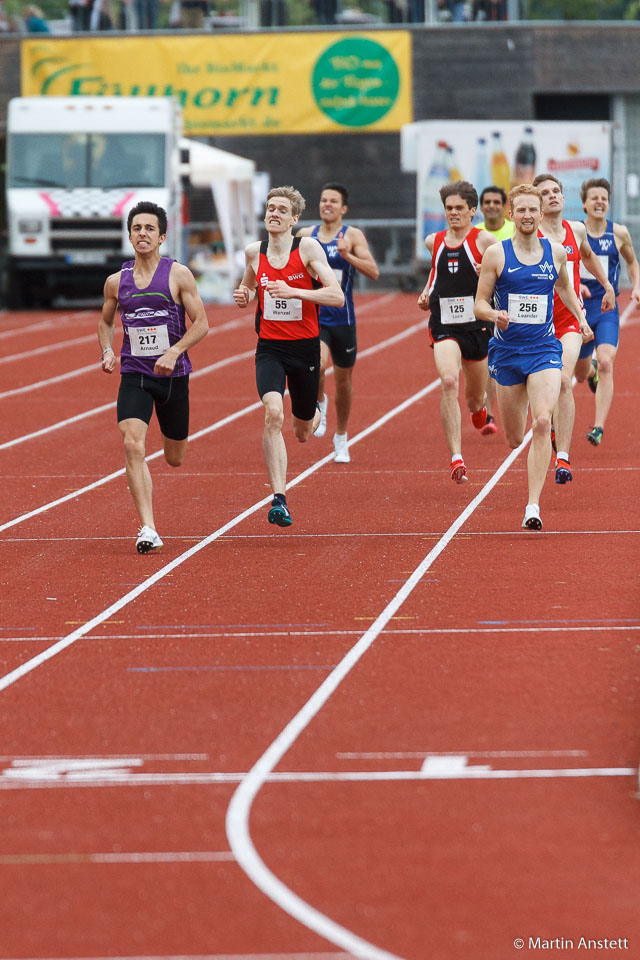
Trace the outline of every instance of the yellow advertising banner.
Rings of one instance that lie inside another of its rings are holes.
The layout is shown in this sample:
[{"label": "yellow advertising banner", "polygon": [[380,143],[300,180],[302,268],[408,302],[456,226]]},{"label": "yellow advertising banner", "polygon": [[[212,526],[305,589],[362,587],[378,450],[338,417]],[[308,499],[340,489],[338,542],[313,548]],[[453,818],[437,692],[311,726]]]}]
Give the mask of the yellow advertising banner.
[{"label": "yellow advertising banner", "polygon": [[411,39],[408,31],[316,32],[315,33],[91,38],[23,40],[21,47],[21,95],[173,96],[182,104],[184,132],[188,135],[245,135],[396,131],[412,120]]}]

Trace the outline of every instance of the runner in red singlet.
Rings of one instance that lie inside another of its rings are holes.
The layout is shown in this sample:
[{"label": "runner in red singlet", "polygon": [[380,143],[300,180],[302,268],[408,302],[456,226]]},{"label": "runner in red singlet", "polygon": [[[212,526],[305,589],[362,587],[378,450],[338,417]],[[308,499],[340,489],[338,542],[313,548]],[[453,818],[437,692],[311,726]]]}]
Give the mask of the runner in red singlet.
[{"label": "runner in red singlet", "polygon": [[255,325],[258,338],[255,361],[258,392],[264,406],[263,454],[274,497],[268,515],[269,522],[284,527],[291,525],[292,519],[286,500],[287,453],[282,431],[284,416],[283,396],[287,386],[290,394],[294,435],[301,442],[307,441],[320,422],[321,416],[317,401],[320,365],[318,305],[343,306],[344,295],[320,243],[311,237],[293,237],[292,230],[305,207],[304,197],[291,186],[272,188],[267,197],[265,223],[269,239],[252,243],[246,247],[246,265],[242,281],[234,293],[234,299],[239,308],[245,308],[255,296],[257,300]]}]

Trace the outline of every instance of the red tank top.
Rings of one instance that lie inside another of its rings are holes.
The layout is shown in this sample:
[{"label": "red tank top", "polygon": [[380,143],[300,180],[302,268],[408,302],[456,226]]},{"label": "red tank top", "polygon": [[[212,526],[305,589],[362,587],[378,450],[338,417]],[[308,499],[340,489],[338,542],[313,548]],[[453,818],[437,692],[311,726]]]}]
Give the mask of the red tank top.
[{"label": "red tank top", "polygon": [[[567,256],[567,272],[581,306],[583,302],[580,292],[580,267],[581,257],[574,233],[568,221],[563,220],[562,224],[565,229],[565,237],[563,243]],[[554,290],[554,299],[553,312],[554,324],[556,328],[565,323],[575,324],[575,320],[572,314],[562,301],[557,292]],[[544,236],[539,229],[538,236]]]},{"label": "red tank top", "polygon": [[278,269],[270,264],[267,257],[268,241],[261,242],[257,278],[257,298],[255,329],[259,337],[263,339],[292,340],[309,339],[319,337],[318,305],[309,301],[294,298],[280,299],[272,297],[266,289],[267,281],[283,280],[291,287],[306,289],[318,289],[323,285],[311,277],[302,261],[299,250],[300,238],[296,237],[293,241],[288,261],[284,268]]}]

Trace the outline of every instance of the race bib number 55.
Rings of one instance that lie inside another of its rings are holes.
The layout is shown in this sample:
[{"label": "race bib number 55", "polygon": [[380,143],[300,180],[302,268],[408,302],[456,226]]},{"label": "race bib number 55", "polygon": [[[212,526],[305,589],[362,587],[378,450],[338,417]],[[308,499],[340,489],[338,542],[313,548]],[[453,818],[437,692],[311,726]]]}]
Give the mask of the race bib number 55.
[{"label": "race bib number 55", "polygon": [[302,321],[302,300],[298,298],[274,298],[265,289],[264,296],[264,315],[265,319],[275,321]]},{"label": "race bib number 55", "polygon": [[141,327],[128,326],[128,333],[131,346],[131,352],[133,356],[142,357],[160,357],[170,348],[168,330],[166,324],[154,327],[149,326]]}]

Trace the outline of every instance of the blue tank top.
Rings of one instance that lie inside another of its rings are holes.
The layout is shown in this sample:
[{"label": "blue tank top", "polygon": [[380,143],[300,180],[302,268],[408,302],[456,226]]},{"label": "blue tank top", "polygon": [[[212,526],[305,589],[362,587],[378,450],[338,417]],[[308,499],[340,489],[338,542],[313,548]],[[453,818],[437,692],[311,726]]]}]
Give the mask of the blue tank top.
[{"label": "blue tank top", "polygon": [[[607,220],[605,233],[600,237],[592,237],[587,231],[587,237],[590,247],[599,258],[606,258],[606,265],[603,259],[601,261],[604,271],[613,287],[616,296],[618,296],[619,290],[620,257],[613,230],[613,221]],[[604,288],[581,264],[580,280],[588,287],[593,299],[601,299],[604,294]]]},{"label": "blue tank top", "polygon": [[[511,318],[507,330],[501,330],[495,327],[494,338],[497,342],[524,352],[531,352],[535,350],[549,338],[555,338],[553,319],[553,300],[554,288],[558,275],[553,258],[551,244],[547,238],[539,238],[542,246],[542,258],[537,264],[527,265],[520,262],[516,257],[511,239],[502,241],[505,258],[504,267],[496,282],[494,297],[496,309],[509,311],[509,298],[511,294],[516,300],[520,297],[546,297],[546,306],[543,300],[541,306],[544,310],[543,321],[534,323],[516,322]],[[527,301],[523,307],[532,307],[541,301]],[[526,317],[526,310],[521,308],[520,315]]]},{"label": "blue tank top", "polygon": [[[175,261],[170,258],[161,258],[150,284],[145,289],[138,289],[133,278],[134,261],[125,262],[121,269],[118,297],[124,333],[121,355],[121,373],[143,373],[153,377],[155,362],[171,346],[181,339],[186,331],[184,306],[175,302],[170,291],[169,278],[172,265]],[[179,356],[171,377],[188,375],[193,369],[185,351]]]},{"label": "blue tank top", "polygon": [[[320,306],[319,316],[320,324],[326,326],[355,324],[355,313],[353,299],[353,283],[355,268],[338,253],[336,238],[326,243],[319,239],[318,234],[321,225],[316,225],[313,229],[311,236],[319,241],[325,251],[329,265],[336,275],[345,296],[345,302],[343,307]],[[348,228],[348,224],[343,224],[339,233],[345,233]]]}]

